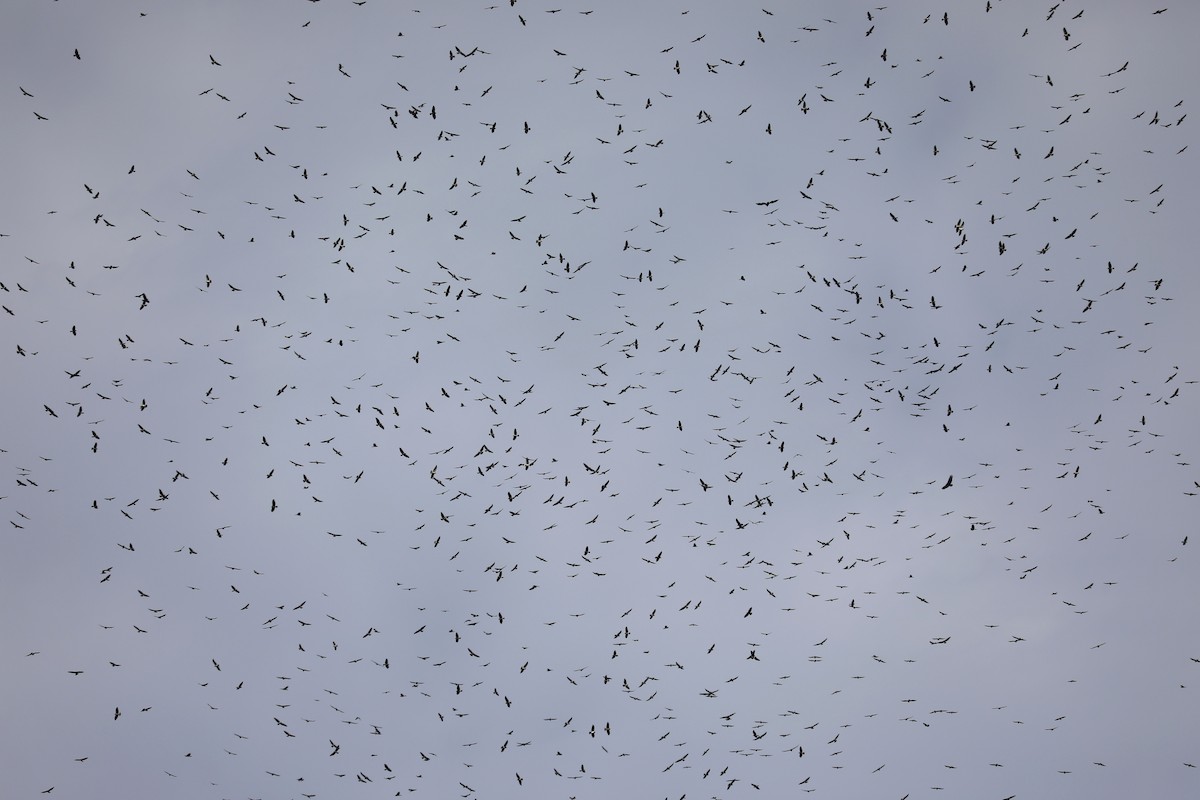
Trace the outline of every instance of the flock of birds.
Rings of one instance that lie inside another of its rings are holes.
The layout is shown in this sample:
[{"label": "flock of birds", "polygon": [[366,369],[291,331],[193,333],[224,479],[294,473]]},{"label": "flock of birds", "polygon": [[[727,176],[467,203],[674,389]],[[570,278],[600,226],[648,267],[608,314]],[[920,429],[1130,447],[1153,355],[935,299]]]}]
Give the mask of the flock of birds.
[{"label": "flock of birds", "polygon": [[8,32],[4,111],[10,186],[0,225],[5,430],[0,435],[5,731],[5,796],[278,798],[437,797],[1062,797],[1109,791],[1188,797],[1200,786],[1194,548],[1187,547],[1198,492],[1194,274],[1183,258],[1180,207],[1195,202],[1185,70],[1169,63],[1176,8],[991,0],[942,7],[846,3],[549,5],[528,0],[404,8],[375,0],[225,8],[31,2]]}]

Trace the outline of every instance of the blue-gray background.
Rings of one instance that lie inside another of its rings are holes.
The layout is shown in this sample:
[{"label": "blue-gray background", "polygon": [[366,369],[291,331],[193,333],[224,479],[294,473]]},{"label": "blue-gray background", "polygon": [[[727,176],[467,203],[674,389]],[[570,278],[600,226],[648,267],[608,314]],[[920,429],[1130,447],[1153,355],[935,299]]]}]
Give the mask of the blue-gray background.
[{"label": "blue-gray background", "polygon": [[451,797],[939,797],[1197,796],[1200,779],[1195,543],[1197,423],[1196,150],[1189,147],[1200,8],[1123,2],[809,3],[599,3],[111,2],[8,2],[0,29],[2,395],[0,613],[5,797]]}]

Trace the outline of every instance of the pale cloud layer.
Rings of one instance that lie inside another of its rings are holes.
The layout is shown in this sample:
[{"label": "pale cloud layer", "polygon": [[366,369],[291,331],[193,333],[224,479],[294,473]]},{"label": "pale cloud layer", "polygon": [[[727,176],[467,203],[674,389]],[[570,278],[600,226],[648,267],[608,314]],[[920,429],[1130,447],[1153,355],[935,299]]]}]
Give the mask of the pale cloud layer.
[{"label": "pale cloud layer", "polygon": [[1199,782],[1195,541],[1197,276],[1190,257],[1197,167],[1190,141],[1195,9],[1124,3],[857,4],[607,3],[597,5],[341,2],[91,3],[10,2],[0,29],[4,139],[0,239],[5,429],[0,434],[0,575],[5,795],[15,797],[501,797],[970,797],[1193,796]]}]

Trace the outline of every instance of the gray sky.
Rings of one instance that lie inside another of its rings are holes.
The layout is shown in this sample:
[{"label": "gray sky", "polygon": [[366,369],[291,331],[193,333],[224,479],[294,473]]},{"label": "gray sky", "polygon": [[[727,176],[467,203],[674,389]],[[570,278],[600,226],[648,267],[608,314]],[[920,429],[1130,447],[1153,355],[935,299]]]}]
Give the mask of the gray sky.
[{"label": "gray sky", "polygon": [[3,401],[0,578],[1,761],[7,796],[247,798],[502,797],[969,797],[1194,796],[1200,787],[1200,625],[1195,618],[1196,392],[1195,150],[1188,145],[1200,8],[1119,2],[809,3],[503,3],[265,2],[149,3],[9,2],[1,26]]}]

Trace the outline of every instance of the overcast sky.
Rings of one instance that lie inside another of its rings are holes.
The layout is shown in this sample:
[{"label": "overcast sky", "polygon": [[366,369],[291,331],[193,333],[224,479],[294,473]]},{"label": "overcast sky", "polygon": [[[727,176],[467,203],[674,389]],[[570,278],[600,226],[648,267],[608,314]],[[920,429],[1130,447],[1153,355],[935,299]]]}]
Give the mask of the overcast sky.
[{"label": "overcast sky", "polygon": [[1200,7],[1129,2],[785,2],[464,2],[13,0],[0,13],[0,336],[0,473],[1,768],[5,797],[102,798],[661,798],[1195,797],[1200,790],[1200,623],[1196,618],[1197,391],[1196,148],[1190,148]]}]

